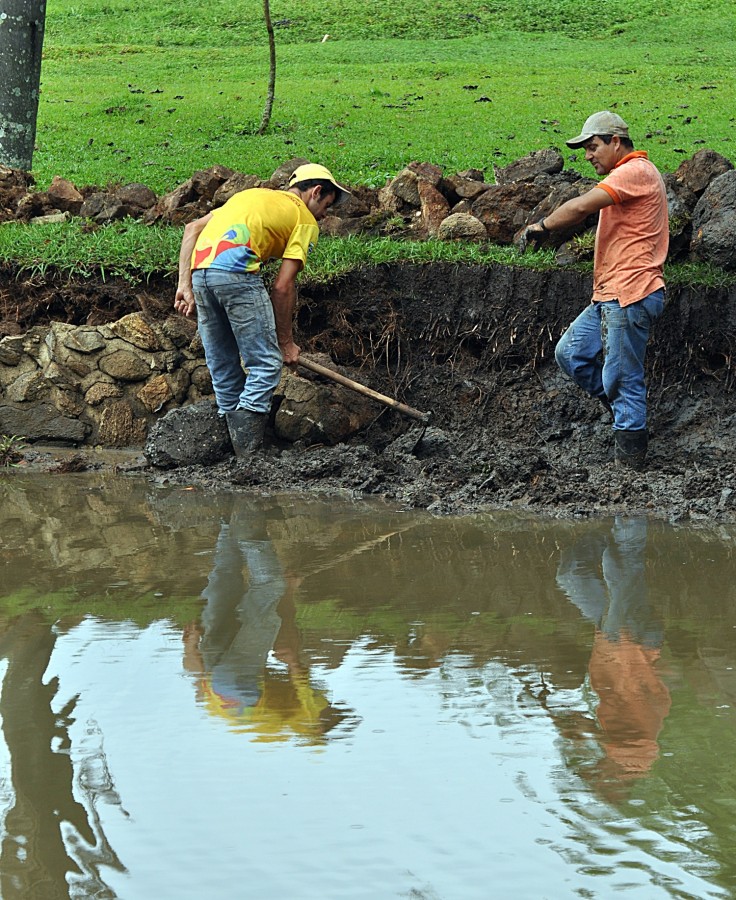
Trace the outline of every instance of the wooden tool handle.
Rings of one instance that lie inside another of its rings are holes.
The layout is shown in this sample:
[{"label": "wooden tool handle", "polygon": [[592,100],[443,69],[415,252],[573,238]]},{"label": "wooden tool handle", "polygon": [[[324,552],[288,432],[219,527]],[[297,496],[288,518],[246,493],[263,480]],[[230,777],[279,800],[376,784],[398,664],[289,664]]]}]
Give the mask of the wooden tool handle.
[{"label": "wooden tool handle", "polygon": [[431,419],[431,413],[422,412],[376,391],[353,380],[335,371],[325,367],[300,355],[298,365],[315,373],[319,374],[381,403],[425,424]]}]

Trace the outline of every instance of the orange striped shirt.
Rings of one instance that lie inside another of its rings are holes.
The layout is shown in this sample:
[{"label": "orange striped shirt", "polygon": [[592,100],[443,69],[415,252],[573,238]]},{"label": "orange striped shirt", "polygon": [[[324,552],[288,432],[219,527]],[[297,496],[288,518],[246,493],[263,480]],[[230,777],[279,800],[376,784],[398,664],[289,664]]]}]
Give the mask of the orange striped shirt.
[{"label": "orange striped shirt", "polygon": [[594,271],[593,302],[618,300],[622,307],[638,301],[664,286],[663,269],[668,250],[669,236],[668,212],[665,187],[661,175],[644,151],[634,151],[623,158],[597,187],[606,191],[614,203],[601,209],[596,235]]}]

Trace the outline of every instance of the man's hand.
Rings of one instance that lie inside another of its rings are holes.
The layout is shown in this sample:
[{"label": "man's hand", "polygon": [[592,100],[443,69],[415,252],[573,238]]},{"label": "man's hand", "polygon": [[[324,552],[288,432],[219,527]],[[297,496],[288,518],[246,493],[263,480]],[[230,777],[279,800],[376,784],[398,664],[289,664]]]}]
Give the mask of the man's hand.
[{"label": "man's hand", "polygon": [[295,368],[298,362],[301,348],[292,341],[279,346],[281,351],[284,364],[292,368]]},{"label": "man's hand", "polygon": [[542,227],[540,223],[535,223],[525,228],[516,242],[516,248],[521,256],[525,253],[530,243],[534,245],[533,249],[537,249],[540,242],[547,232]]},{"label": "man's hand", "polygon": [[174,307],[178,312],[188,317],[192,315],[196,307],[194,296],[190,288],[179,288],[175,296]]}]

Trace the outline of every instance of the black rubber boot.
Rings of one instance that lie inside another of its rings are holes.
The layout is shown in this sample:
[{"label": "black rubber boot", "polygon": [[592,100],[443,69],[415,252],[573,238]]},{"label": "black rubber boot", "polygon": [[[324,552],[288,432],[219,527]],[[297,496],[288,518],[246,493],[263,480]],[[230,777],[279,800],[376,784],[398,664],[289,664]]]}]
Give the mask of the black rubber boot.
[{"label": "black rubber boot", "polygon": [[614,430],[615,446],[615,460],[617,464],[639,471],[644,469],[648,445],[648,433],[646,429],[636,431]]},{"label": "black rubber boot", "polygon": [[244,408],[225,413],[228,429],[236,457],[248,456],[263,446],[266,422],[266,414],[253,412]]}]

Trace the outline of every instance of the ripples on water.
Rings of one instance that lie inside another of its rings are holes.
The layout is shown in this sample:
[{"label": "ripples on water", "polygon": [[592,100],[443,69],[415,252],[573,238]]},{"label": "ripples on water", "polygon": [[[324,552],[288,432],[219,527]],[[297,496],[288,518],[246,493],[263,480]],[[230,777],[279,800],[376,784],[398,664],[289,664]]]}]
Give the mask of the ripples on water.
[{"label": "ripples on water", "polygon": [[12,476],[0,482],[0,656],[2,736],[0,743],[0,884],[2,897],[237,898],[420,898],[450,900],[589,897],[731,897],[736,895],[733,751],[736,693],[734,533],[676,530],[646,519],[563,523],[497,514],[447,520],[365,504],[286,497],[267,499],[156,487],[135,480]]}]

